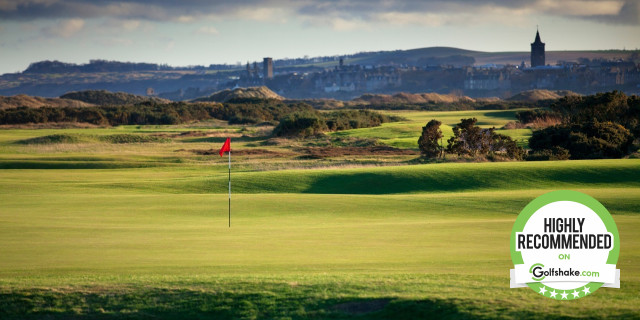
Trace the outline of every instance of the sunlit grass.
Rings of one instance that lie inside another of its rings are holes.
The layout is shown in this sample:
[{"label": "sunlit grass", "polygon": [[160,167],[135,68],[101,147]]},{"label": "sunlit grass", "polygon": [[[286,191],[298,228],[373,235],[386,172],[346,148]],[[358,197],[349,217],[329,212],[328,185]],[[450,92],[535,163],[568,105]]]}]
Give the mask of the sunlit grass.
[{"label": "sunlit grass", "polygon": [[[508,123],[516,121],[515,114],[520,110],[510,110],[506,111],[500,110],[475,110],[471,111],[385,111],[384,113],[391,115],[397,115],[406,118],[406,121],[397,122],[384,124],[379,127],[355,129],[331,133],[335,136],[339,136],[375,138],[379,139],[383,143],[394,147],[403,148],[410,148],[417,149],[417,142],[423,128],[430,120],[435,119],[442,122],[441,129],[443,133],[443,145],[447,146],[447,141],[453,134],[452,128],[463,119],[468,118],[478,118],[477,125],[484,128],[490,128],[494,127],[498,130]],[[521,141],[520,146],[526,146],[528,138],[531,136],[531,129],[505,129],[496,131]]]},{"label": "sunlit grass", "polygon": [[[366,156],[325,159],[300,159],[286,154],[306,142],[301,140],[262,145],[268,137],[259,128],[213,125],[209,128],[194,126],[128,126],[113,128],[21,130],[0,130],[0,319],[135,318],[296,319],[411,319],[415,318],[484,319],[548,319],[587,316],[591,318],[640,318],[640,159],[576,161],[480,163],[440,163],[411,165],[415,156]],[[515,217],[529,201],[542,194],[559,188],[581,191],[598,199],[613,215],[619,229],[622,246],[618,268],[622,270],[621,289],[601,289],[589,297],[566,303],[545,299],[528,289],[509,289],[509,236]],[[445,135],[460,118],[476,116],[486,128],[512,121],[513,111],[466,111],[462,112],[405,112],[408,121],[332,134],[336,136],[375,137],[388,144],[412,149],[422,126],[434,116],[444,122]],[[278,151],[277,155],[232,156],[232,227],[228,228],[227,157],[197,154],[189,150],[217,150],[226,134],[234,135],[232,147],[237,150],[255,148]],[[161,135],[171,140],[166,142],[112,144],[95,137],[115,134]],[[78,143],[22,144],[17,141],[61,133],[80,136]],[[528,129],[498,131],[517,138],[527,138]],[[205,136],[179,136],[185,131],[204,131]]]}]

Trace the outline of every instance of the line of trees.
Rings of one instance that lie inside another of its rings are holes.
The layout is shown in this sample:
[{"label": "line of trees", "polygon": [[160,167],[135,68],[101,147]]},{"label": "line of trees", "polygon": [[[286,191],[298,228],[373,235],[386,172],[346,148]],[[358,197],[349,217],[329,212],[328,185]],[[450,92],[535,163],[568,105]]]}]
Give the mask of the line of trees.
[{"label": "line of trees", "polygon": [[640,98],[636,96],[626,96],[623,92],[613,91],[589,96],[568,96],[559,100],[551,106],[551,110],[540,114],[537,116],[553,116],[561,119],[561,124],[535,131],[529,141],[530,153],[529,160],[620,158],[630,154],[638,149],[637,143],[640,136]]},{"label": "line of trees", "polygon": [[78,108],[65,107],[21,108],[0,110],[0,124],[13,124],[71,122],[89,123],[97,125],[167,125],[214,119],[226,120],[231,124],[256,124],[265,123],[276,125],[273,133],[277,136],[285,136],[304,137],[326,132],[378,126],[383,123],[398,120],[399,117],[387,116],[374,111],[362,110],[341,110],[329,112],[321,112],[304,103],[285,103],[278,100],[243,100],[229,103],[188,103],[184,102],[162,103],[148,101],[131,105],[86,107]]},{"label": "line of trees", "polygon": [[446,149],[436,141],[441,138],[440,123],[432,119],[424,128],[418,143],[423,156],[431,158],[440,157],[446,152],[474,157],[498,154],[511,159],[542,160],[590,159],[611,158],[622,158],[638,150],[640,143],[640,96],[626,96],[623,92],[613,91],[589,96],[568,96],[558,100],[547,108],[534,110],[519,111],[516,116],[521,125],[531,125],[544,128],[534,131],[528,142],[530,150],[527,155],[510,137],[495,133],[495,129],[483,129],[475,126],[475,119],[463,119],[453,128],[454,136],[449,139]]},{"label": "line of trees", "polygon": [[167,69],[166,66],[162,66],[157,64],[147,63],[141,63],[125,62],[101,60],[92,60],[87,64],[64,63],[56,60],[52,61],[46,60],[48,61],[43,61],[31,63],[23,73],[71,73],[82,72],[86,73],[99,72],[119,72],[152,71]]},{"label": "line of trees", "polygon": [[342,110],[324,113],[313,110],[314,111],[294,112],[287,115],[280,120],[279,124],[275,127],[273,132],[275,136],[283,136],[304,137],[316,135],[329,131],[336,131],[379,126],[383,123],[401,120],[397,117],[392,117],[368,110]]},{"label": "line of trees", "polygon": [[0,124],[15,124],[65,122],[74,122],[89,123],[99,125],[150,125],[175,124],[212,119],[226,120],[232,123],[252,123],[271,122],[275,123],[285,115],[294,112],[316,112],[311,106],[302,103],[292,104],[279,103],[243,104],[187,103],[183,102],[165,103],[146,102],[132,105],[112,106],[103,106],[76,108],[66,107],[21,108],[0,110]]}]

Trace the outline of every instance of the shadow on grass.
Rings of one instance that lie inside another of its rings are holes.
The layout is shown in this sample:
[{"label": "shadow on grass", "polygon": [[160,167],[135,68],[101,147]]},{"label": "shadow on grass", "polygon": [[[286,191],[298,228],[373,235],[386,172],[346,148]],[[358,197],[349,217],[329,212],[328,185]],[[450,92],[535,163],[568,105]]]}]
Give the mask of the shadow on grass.
[{"label": "shadow on grass", "polygon": [[[157,162],[144,162],[140,161],[136,162],[130,161],[54,161],[32,160],[22,160],[20,161],[0,161],[0,169],[113,169],[136,168],[141,168],[165,166],[168,164]],[[177,163],[177,161],[173,161],[173,163]]]},{"label": "shadow on grass", "polygon": [[554,318],[549,314],[539,314],[521,310],[507,310],[499,304],[481,304],[477,301],[471,301],[452,299],[436,299],[412,300],[393,298],[343,298],[327,299],[292,291],[279,292],[261,291],[254,293],[211,292],[180,289],[141,289],[123,292],[119,290],[90,292],[80,290],[68,292],[44,289],[32,289],[0,293],[0,318],[5,319],[496,319],[500,318],[543,319]]},{"label": "shadow on grass", "polygon": [[506,188],[512,188],[515,182],[522,188],[540,188],[546,186],[557,188],[567,185],[581,185],[593,187],[599,184],[609,185],[622,184],[626,186],[640,186],[640,170],[634,167],[610,167],[594,168],[577,166],[575,167],[545,168],[541,170],[531,170],[524,168],[460,168],[450,172],[443,170],[431,170],[425,167],[420,171],[392,172],[359,172],[349,173],[337,172],[325,175],[317,179],[303,192],[308,193],[331,194],[387,194],[417,192],[460,192],[470,190],[482,190]]},{"label": "shadow on grass", "polygon": [[507,119],[511,119],[515,120],[517,116],[515,116],[518,111],[512,110],[504,110],[506,111],[488,112],[487,112],[482,115],[488,118],[498,118],[504,120],[505,118]]}]

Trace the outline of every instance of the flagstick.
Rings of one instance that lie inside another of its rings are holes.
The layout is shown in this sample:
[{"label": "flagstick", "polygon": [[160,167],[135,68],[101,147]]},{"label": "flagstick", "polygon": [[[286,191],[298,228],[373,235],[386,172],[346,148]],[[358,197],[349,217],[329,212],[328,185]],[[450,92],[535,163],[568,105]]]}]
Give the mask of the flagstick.
[{"label": "flagstick", "polygon": [[229,149],[228,153],[229,157],[229,174],[228,178],[229,190],[229,204],[228,208],[229,214],[229,227],[230,229],[231,213],[230,209],[231,207],[231,183],[230,179],[231,161],[231,152]]}]

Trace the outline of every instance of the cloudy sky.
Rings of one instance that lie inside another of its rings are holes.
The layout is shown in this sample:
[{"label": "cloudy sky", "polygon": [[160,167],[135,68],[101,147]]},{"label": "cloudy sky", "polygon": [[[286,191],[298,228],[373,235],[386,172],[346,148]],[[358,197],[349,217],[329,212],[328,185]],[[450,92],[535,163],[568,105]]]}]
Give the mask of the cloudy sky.
[{"label": "cloudy sky", "polygon": [[547,50],[640,49],[640,0],[336,0],[234,0],[230,1],[200,0],[0,0],[0,73],[23,71],[31,62],[43,60],[58,60],[66,62],[85,63],[92,59],[163,63],[178,66],[255,61],[267,56],[278,58],[345,54],[367,51],[406,49],[435,46],[449,46],[482,51],[529,51],[538,24]]}]

